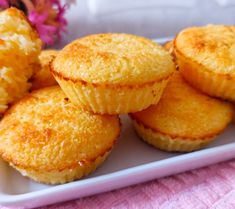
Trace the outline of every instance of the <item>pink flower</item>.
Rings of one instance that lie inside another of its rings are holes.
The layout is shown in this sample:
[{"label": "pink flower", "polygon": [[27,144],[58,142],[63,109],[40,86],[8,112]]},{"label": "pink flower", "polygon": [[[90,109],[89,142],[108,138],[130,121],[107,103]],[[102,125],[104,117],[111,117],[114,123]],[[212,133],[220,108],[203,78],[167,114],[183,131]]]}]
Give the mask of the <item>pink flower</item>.
[{"label": "pink flower", "polygon": [[[23,10],[27,14],[30,21],[35,27],[39,33],[40,37],[45,44],[46,45],[54,45],[55,41],[60,40],[61,34],[67,30],[65,30],[67,23],[66,19],[64,17],[65,12],[69,5],[75,1],[73,0],[68,0],[62,5],[60,0],[20,0],[22,1],[14,0],[0,0],[0,8],[4,9],[8,7],[13,6]],[[23,8],[22,6],[23,3]]]},{"label": "pink flower", "polygon": [[9,7],[9,4],[7,0],[0,0],[0,7],[5,8]]},{"label": "pink flower", "polygon": [[54,41],[55,37],[54,37],[57,31],[57,30],[56,26],[51,26],[53,25],[46,24],[46,21],[48,17],[48,13],[45,11],[44,13],[40,14],[35,11],[31,11],[28,16],[30,21],[36,28],[40,36],[40,37],[45,44],[49,45],[53,45],[55,40]]},{"label": "pink flower", "polygon": [[[29,11],[28,15],[29,19],[33,24],[36,28],[41,38],[45,44],[49,45],[53,45],[55,41],[60,39],[62,34],[60,33],[65,32],[65,28],[67,24],[66,19],[65,21],[64,14],[66,9],[66,5],[62,6],[59,0],[34,0],[33,3],[33,8],[32,5],[28,5],[28,11]],[[27,6],[27,1],[30,1],[28,0],[23,0]]]}]

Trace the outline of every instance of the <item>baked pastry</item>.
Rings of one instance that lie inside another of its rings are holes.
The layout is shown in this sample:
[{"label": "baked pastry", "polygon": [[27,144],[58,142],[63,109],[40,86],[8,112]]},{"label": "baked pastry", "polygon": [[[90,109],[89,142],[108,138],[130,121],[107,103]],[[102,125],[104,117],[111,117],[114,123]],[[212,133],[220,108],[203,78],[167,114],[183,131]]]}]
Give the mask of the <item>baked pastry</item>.
[{"label": "baked pastry", "polygon": [[173,57],[173,61],[174,61],[176,65],[176,69],[178,69],[176,58],[174,52],[174,40],[169,40],[171,41],[166,42],[163,46],[166,50],[170,52],[171,56]]},{"label": "baked pastry", "polygon": [[31,78],[32,85],[31,89],[34,90],[35,90],[46,87],[57,85],[57,83],[50,71],[50,63],[56,56],[58,52],[59,51],[53,50],[43,50],[39,56],[39,58],[40,64],[39,69],[34,75],[32,79]]},{"label": "baked pastry", "polygon": [[23,175],[31,178],[36,181],[48,184],[57,184],[72,181],[90,173],[98,167],[106,158],[112,149],[114,144],[120,133],[120,125],[118,116],[98,115],[88,112],[82,111],[79,107],[75,107],[68,99],[58,85],[41,89],[26,96],[19,101],[6,112],[0,123],[0,156]]},{"label": "baked pastry", "polygon": [[24,14],[20,11],[14,8],[9,8],[0,13],[0,55],[0,64],[1,62],[0,71],[0,114],[4,113],[8,106],[8,104],[13,102],[22,97],[27,91],[30,87],[28,80],[32,75],[36,65],[38,64],[38,56],[40,52],[42,43],[36,31],[32,28]]},{"label": "baked pastry", "polygon": [[207,96],[196,90],[186,83],[177,70],[169,81],[169,82],[158,104],[157,105],[153,105],[145,110],[130,115],[133,120],[134,126],[139,136],[148,143],[162,150],[169,151],[187,152],[199,149],[213,140],[218,134],[222,132],[231,121],[233,116],[233,108],[229,103]]},{"label": "baked pastry", "polygon": [[188,28],[180,32],[175,39],[174,44],[174,49],[180,71],[185,79],[196,88],[211,96],[217,97],[235,102],[235,26],[211,25],[201,27],[196,27]]},{"label": "baked pastry", "polygon": [[167,41],[163,46],[164,48],[172,54],[173,54],[174,50],[174,40],[169,40],[171,41]]},{"label": "baked pastry", "polygon": [[170,54],[160,46],[154,42],[145,38],[127,34],[97,34],[78,39],[66,46],[58,55],[52,63],[51,70],[54,76],[62,89],[74,104],[80,106],[84,109],[97,113],[106,114],[118,114],[138,111],[146,108],[150,105],[158,102],[168,80],[175,68]]}]

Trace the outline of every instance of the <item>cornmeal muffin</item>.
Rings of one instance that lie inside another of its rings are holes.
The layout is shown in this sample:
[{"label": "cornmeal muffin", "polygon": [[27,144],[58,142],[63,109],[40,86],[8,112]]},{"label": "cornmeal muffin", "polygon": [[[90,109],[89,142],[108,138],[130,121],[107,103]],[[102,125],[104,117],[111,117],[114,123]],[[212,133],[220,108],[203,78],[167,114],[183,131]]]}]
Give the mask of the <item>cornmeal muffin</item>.
[{"label": "cornmeal muffin", "polygon": [[136,131],[143,140],[156,147],[162,150],[169,151],[189,152],[200,148],[206,145],[214,139],[218,134],[222,132],[231,121],[233,116],[233,109],[230,104],[205,95],[194,89],[184,81],[179,72],[177,70],[170,80],[158,104],[157,105],[153,105],[145,110],[140,112],[131,114]]},{"label": "cornmeal muffin", "polygon": [[30,87],[29,79],[32,75],[34,71],[35,67],[38,63],[38,56],[40,52],[42,43],[36,31],[32,28],[24,14],[20,11],[14,8],[9,8],[0,13],[0,64],[1,62],[0,71],[0,115],[7,109],[9,103],[11,103],[22,97],[27,91]]},{"label": "cornmeal muffin", "polygon": [[166,50],[170,52],[171,56],[173,57],[173,61],[174,61],[176,65],[176,70],[178,68],[175,55],[174,52],[174,40],[172,40],[167,42],[162,46],[166,49]]},{"label": "cornmeal muffin", "polygon": [[40,55],[39,58],[40,63],[39,68],[39,69],[35,74],[32,79],[32,90],[35,90],[46,87],[57,85],[57,83],[50,71],[50,63],[56,56],[58,52],[59,51],[53,50],[43,50]]},{"label": "cornmeal muffin", "polygon": [[88,174],[93,171],[103,162],[110,152],[120,132],[120,124],[118,116],[98,115],[88,112],[83,111],[79,108],[71,104],[58,85],[41,89],[26,96],[8,110],[4,116],[0,123],[0,156],[23,175],[31,178],[36,181],[51,184],[55,184],[69,182]]},{"label": "cornmeal muffin", "polygon": [[52,63],[51,70],[58,83],[66,94],[74,104],[80,106],[84,109],[103,114],[118,114],[138,111],[146,108],[150,105],[158,102],[168,80],[175,68],[170,54],[160,46],[154,42],[145,38],[126,34],[97,34],[78,39],[66,46],[58,55]]},{"label": "cornmeal muffin", "polygon": [[172,54],[173,54],[174,48],[174,40],[169,40],[171,41],[168,41],[163,45],[166,50],[167,50]]},{"label": "cornmeal muffin", "polygon": [[188,28],[180,32],[175,39],[174,44],[174,50],[180,70],[183,76],[191,85],[209,95],[232,101],[235,101],[235,26],[211,25],[201,27],[196,27]]}]

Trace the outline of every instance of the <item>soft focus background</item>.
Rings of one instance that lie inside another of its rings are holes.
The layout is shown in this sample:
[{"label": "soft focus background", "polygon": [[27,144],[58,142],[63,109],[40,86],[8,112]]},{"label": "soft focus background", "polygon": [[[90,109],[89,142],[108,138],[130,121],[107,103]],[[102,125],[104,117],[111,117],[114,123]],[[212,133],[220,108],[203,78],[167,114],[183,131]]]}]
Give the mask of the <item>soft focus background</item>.
[{"label": "soft focus background", "polygon": [[235,24],[235,0],[77,0],[75,5],[72,5],[66,16],[68,23],[67,33],[60,44],[57,44],[57,47],[61,47],[72,40],[85,35],[94,33],[113,32],[122,32],[135,34],[145,36],[151,38],[158,38],[168,36],[173,36],[181,29],[193,25],[203,25],[211,23],[224,24]]}]

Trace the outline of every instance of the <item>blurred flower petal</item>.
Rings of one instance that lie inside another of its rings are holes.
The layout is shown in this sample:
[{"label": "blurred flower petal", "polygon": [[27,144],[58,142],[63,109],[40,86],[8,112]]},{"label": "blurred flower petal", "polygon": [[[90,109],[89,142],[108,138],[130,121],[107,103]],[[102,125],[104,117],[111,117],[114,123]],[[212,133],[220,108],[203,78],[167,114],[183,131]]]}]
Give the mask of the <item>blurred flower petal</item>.
[{"label": "blurred flower petal", "polygon": [[0,7],[6,8],[9,7],[9,2],[6,0],[0,0]]},{"label": "blurred flower petal", "polygon": [[51,45],[61,38],[62,33],[66,31],[67,22],[64,16],[67,9],[68,9],[69,5],[75,2],[74,0],[61,0],[63,1],[57,0],[23,0],[19,1],[13,0],[0,0],[0,8],[4,9],[9,7],[13,5],[26,12],[30,21],[36,28],[41,38],[46,45]]}]

